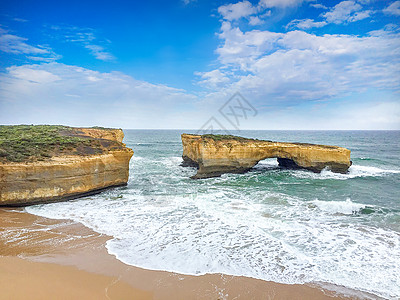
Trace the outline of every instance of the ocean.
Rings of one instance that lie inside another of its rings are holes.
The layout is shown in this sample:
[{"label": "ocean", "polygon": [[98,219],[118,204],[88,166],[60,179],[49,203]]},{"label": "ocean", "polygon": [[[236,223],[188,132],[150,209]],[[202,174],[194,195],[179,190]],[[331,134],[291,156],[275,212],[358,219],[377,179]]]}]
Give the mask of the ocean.
[{"label": "ocean", "polygon": [[127,186],[111,189],[101,193],[67,202],[30,206],[25,209],[29,213],[53,219],[69,219],[79,222],[96,231],[113,237],[106,244],[108,252],[127,264],[153,270],[163,270],[186,274],[221,273],[255,278],[283,283],[319,283],[323,285],[335,285],[368,292],[387,299],[400,298],[400,131],[244,131],[232,133],[240,136],[284,142],[302,142],[342,146],[351,150],[352,165],[348,174],[338,174],[325,170],[318,174],[303,170],[287,170],[279,168],[276,159],[265,159],[246,174],[226,174],[218,178],[195,180],[188,178],[196,173],[195,168],[180,167],[182,151],[180,133],[193,133],[189,130],[125,130],[124,142],[136,152],[130,162],[130,178]]}]

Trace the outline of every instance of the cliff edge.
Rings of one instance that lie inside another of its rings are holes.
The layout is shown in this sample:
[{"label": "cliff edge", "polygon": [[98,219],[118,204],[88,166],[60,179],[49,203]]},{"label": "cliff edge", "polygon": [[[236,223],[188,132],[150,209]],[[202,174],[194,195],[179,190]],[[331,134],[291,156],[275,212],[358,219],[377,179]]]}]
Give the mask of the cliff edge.
[{"label": "cliff edge", "polygon": [[268,158],[277,158],[280,166],[288,168],[301,168],[310,170],[315,172],[319,172],[325,168],[329,168],[332,172],[346,173],[351,165],[350,156],[350,150],[341,147],[300,143],[289,143],[266,141],[227,135],[200,135],[182,134],[183,154],[183,166],[191,166],[199,168],[197,174],[192,177],[196,179],[201,178],[217,177],[225,173],[242,173],[247,171],[257,164],[261,160]]},{"label": "cliff edge", "polygon": [[106,188],[124,185],[127,183],[129,174],[129,161],[133,154],[132,149],[126,147],[122,142],[124,135],[122,129],[110,129],[97,127],[91,128],[76,128],[64,126],[40,125],[18,125],[14,126],[0,126],[0,206],[21,206],[40,203],[63,201],[98,192]]}]

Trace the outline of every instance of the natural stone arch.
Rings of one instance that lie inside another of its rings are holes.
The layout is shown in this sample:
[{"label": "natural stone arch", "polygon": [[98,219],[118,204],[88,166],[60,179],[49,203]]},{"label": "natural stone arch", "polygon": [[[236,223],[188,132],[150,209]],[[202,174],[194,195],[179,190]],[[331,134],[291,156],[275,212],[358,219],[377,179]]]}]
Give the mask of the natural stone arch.
[{"label": "natural stone arch", "polygon": [[303,143],[286,143],[258,140],[226,135],[198,135],[182,134],[183,154],[183,166],[194,166],[198,168],[198,173],[191,178],[206,178],[219,176],[224,173],[242,173],[247,171],[257,164],[258,162],[267,158],[277,158],[280,166],[292,168],[302,168],[317,172],[327,167],[334,172],[346,173],[351,164],[350,157],[350,150],[335,146],[319,145]]}]

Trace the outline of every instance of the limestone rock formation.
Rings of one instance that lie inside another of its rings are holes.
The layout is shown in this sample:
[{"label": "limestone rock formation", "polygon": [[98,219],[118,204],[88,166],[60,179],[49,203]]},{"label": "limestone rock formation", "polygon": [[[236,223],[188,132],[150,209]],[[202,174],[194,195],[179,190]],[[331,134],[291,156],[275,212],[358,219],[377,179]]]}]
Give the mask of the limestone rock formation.
[{"label": "limestone rock formation", "polygon": [[[129,161],[133,154],[132,149],[126,147],[122,142],[124,135],[122,129],[79,128],[63,127],[56,132],[66,139],[66,145],[71,145],[71,149],[63,150],[65,145],[61,144],[52,145],[51,151],[46,153],[45,160],[39,155],[12,161],[5,159],[0,160],[0,206],[21,206],[39,203],[62,201],[98,192],[106,188],[124,185],[127,183],[129,174]],[[10,153],[13,149],[9,147],[8,154],[12,157]]]},{"label": "limestone rock formation", "polygon": [[193,166],[198,168],[197,174],[191,178],[202,178],[217,177],[224,173],[242,173],[247,171],[257,164],[261,160],[268,158],[277,158],[280,166],[288,168],[301,168],[310,170],[315,172],[319,172],[325,168],[329,168],[332,172],[346,173],[351,164],[350,157],[350,150],[341,147],[300,143],[289,143],[266,141],[223,135],[200,135],[182,134],[183,154],[183,166]]},{"label": "limestone rock formation", "polygon": [[77,134],[81,133],[84,136],[88,136],[93,138],[100,139],[113,140],[122,143],[124,136],[122,129],[109,129],[104,128],[104,129],[94,127],[96,128],[76,128],[78,133]]}]

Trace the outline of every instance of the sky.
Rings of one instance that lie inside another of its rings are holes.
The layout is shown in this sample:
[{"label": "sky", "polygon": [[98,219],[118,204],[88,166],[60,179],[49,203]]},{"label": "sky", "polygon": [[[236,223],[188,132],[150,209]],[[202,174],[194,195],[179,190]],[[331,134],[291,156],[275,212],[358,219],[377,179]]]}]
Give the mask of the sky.
[{"label": "sky", "polygon": [[60,0],[56,1],[24,0],[0,1],[0,124],[61,124],[73,126],[100,126],[130,129],[184,129],[203,130],[207,129],[240,130],[250,129],[283,130],[400,130],[400,1],[370,0],[265,0],[253,1],[159,0],[138,1]]}]

